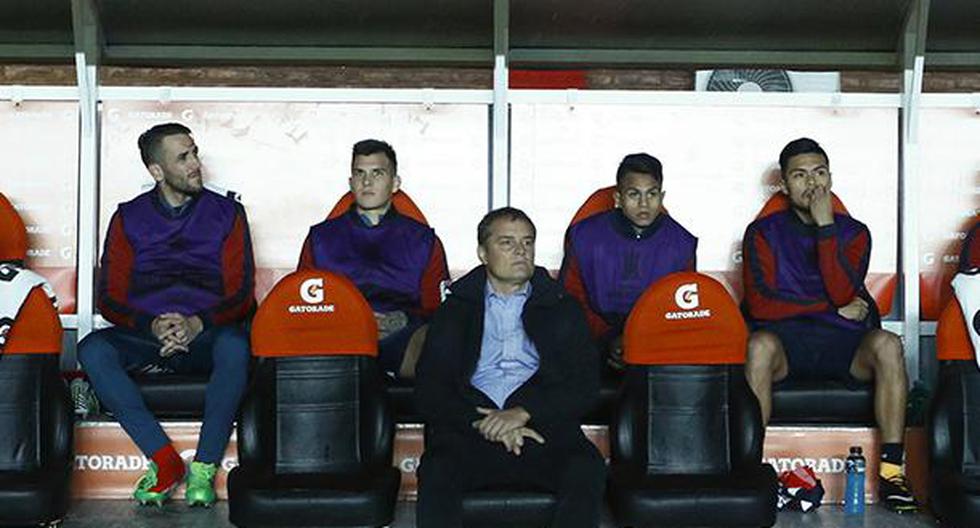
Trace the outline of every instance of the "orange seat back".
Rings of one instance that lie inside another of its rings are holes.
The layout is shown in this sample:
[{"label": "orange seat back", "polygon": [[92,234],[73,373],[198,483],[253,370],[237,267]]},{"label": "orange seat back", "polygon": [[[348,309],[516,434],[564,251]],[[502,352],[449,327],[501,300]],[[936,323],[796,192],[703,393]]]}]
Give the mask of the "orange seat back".
[{"label": "orange seat back", "polygon": [[[411,198],[404,191],[398,190],[392,197],[392,204],[398,213],[413,219],[425,225],[428,225],[427,219]],[[328,215],[327,219],[333,219],[346,213],[354,203],[354,197],[352,193],[347,191],[335,205]]]},{"label": "orange seat back", "polygon": [[582,206],[577,210],[570,223],[570,226],[597,214],[613,209],[615,205],[614,197],[613,196],[617,186],[610,186],[599,189],[589,196]]},{"label": "orange seat back", "polygon": [[4,195],[0,192],[0,261],[25,261],[28,247],[27,234],[25,224],[11,203]]},{"label": "orange seat back", "polygon": [[62,335],[63,331],[58,313],[56,309],[41,286],[37,286],[28,295],[9,332],[7,343],[3,350],[3,354],[60,354],[62,346]]},{"label": "orange seat back", "polygon": [[[790,209],[790,202],[788,197],[781,192],[777,192],[770,197],[755,218],[759,219],[768,216],[772,214],[784,211]],[[832,192],[831,197],[833,212],[839,214],[850,216],[849,212],[837,195]]]},{"label": "orange seat back", "polygon": [[973,347],[964,318],[963,313],[958,301],[954,298],[944,308],[938,321],[936,332],[936,338],[937,360],[967,360],[972,361],[976,358]]},{"label": "orange seat back", "polygon": [[341,275],[319,270],[304,270],[291,273],[280,280],[261,304],[253,321],[251,335],[252,355],[263,357],[353,355],[376,356],[378,335],[376,322],[371,308],[354,284]]},{"label": "orange seat back", "polygon": [[[614,194],[616,190],[616,185],[602,188],[591,194],[576,212],[569,224],[570,227],[592,216],[611,210],[615,208],[615,203]],[[661,210],[666,213],[667,209],[661,203]]]},{"label": "orange seat back", "polygon": [[664,277],[648,288],[635,304],[627,320],[624,332],[624,359],[629,365],[672,365],[741,364],[745,361],[748,332],[738,306],[721,283],[706,275],[694,272],[677,272]]}]

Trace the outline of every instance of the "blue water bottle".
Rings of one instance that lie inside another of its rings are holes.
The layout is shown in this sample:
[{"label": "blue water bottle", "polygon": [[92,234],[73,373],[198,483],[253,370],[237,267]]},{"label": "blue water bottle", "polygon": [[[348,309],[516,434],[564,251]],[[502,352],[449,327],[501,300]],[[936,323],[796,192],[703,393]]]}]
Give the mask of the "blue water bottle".
[{"label": "blue water bottle", "polygon": [[850,453],[846,460],[845,470],[846,474],[846,484],[844,502],[844,510],[845,514],[863,514],[865,509],[865,474],[866,462],[860,446],[854,446],[850,448]]}]

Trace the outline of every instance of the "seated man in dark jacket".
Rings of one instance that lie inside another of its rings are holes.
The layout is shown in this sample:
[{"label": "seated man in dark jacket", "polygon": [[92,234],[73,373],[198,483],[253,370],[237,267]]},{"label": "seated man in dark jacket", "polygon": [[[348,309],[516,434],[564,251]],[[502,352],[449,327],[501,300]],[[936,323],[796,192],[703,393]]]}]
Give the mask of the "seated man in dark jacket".
[{"label": "seated man in dark jacket", "polygon": [[462,522],[462,497],[465,492],[496,485],[523,484],[556,492],[558,504],[551,526],[566,528],[598,526],[605,475],[604,461],[579,428],[581,417],[594,405],[598,391],[597,357],[583,313],[577,303],[543,269],[534,267],[535,226],[522,211],[505,207],[487,214],[478,226],[478,255],[483,264],[452,285],[450,294],[433,318],[419,365],[416,383],[416,404],[427,426],[427,443],[419,471],[418,527],[460,527]]}]

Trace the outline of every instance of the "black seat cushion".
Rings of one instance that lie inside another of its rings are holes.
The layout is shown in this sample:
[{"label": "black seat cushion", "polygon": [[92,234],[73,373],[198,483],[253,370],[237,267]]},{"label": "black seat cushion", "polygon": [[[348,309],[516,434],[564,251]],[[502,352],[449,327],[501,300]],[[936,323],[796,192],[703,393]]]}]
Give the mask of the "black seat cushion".
[{"label": "black seat cushion", "polygon": [[615,473],[611,475],[608,493],[610,507],[621,524],[643,526],[655,519],[658,525],[697,526],[772,526],[776,521],[776,473],[770,465],[759,465],[754,468],[721,475],[650,475]]},{"label": "black seat cushion", "polygon": [[62,518],[68,509],[70,501],[69,486],[70,466],[59,468],[52,468],[46,471],[18,472],[6,471],[0,472],[0,525],[34,525],[50,522]]},{"label": "black seat cushion", "polygon": [[976,526],[980,519],[980,477],[976,476],[970,477],[960,473],[946,472],[936,472],[932,475],[930,495],[931,505],[937,516],[943,523],[953,527],[959,527]]},{"label": "black seat cushion", "polygon": [[421,423],[423,418],[415,411],[414,397],[414,380],[396,379],[387,378],[385,381],[385,389],[393,417],[396,423]]},{"label": "black seat cushion", "polygon": [[634,526],[665,525],[694,526],[770,526],[775,523],[777,482],[775,471],[770,465],[761,463],[763,432],[758,402],[745,380],[743,368],[736,365],[635,365],[628,368],[610,431],[612,461],[608,491],[610,508],[619,525]]},{"label": "black seat cushion", "polygon": [[772,394],[772,411],[770,424],[827,424],[832,423],[874,425],[874,388],[871,384],[850,388],[844,383],[833,381],[791,381],[774,386]]},{"label": "black seat cushion", "polygon": [[239,466],[229,474],[229,509],[231,521],[238,526],[381,526],[391,523],[402,473],[392,466],[394,427],[375,358],[363,356],[268,357],[257,364],[255,380],[243,403],[238,428]]},{"label": "black seat cushion", "polygon": [[394,466],[380,472],[374,470],[356,474],[293,473],[289,474],[277,474],[237,469],[229,475],[228,493],[236,499],[229,502],[229,517],[236,526],[383,526],[392,522],[400,481],[400,473]]},{"label": "black seat cushion", "polygon": [[204,409],[205,393],[209,379],[209,374],[191,375],[161,374],[139,375],[133,377],[148,407],[156,416],[164,418],[203,418]]},{"label": "black seat cushion", "polygon": [[980,371],[974,361],[951,361],[943,364],[928,417],[930,462],[930,495],[933,510],[940,521],[951,526],[976,526],[980,515]]},{"label": "black seat cushion", "polygon": [[537,527],[548,526],[552,520],[557,502],[554,494],[540,491],[511,488],[489,491],[478,491],[465,494],[463,501],[463,514],[464,524],[467,528],[488,527]]},{"label": "black seat cushion", "polygon": [[62,518],[69,507],[69,484],[73,460],[72,453],[73,429],[70,399],[67,388],[60,375],[57,355],[8,355],[0,355],[0,435],[0,525],[17,525],[47,523]]}]

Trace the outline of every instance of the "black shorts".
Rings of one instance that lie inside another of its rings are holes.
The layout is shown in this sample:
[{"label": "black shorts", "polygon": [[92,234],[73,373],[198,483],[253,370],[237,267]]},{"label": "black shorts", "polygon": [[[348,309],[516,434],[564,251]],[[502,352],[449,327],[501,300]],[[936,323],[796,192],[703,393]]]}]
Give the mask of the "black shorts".
[{"label": "black shorts", "polygon": [[790,319],[769,324],[759,329],[772,332],[779,337],[788,361],[789,373],[782,381],[801,380],[835,380],[845,382],[850,386],[864,384],[850,374],[850,367],[860,343],[869,330],[864,328],[850,329],[837,326],[811,319]]}]

